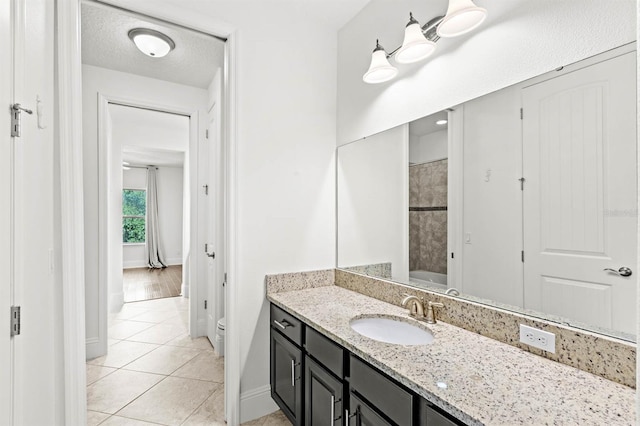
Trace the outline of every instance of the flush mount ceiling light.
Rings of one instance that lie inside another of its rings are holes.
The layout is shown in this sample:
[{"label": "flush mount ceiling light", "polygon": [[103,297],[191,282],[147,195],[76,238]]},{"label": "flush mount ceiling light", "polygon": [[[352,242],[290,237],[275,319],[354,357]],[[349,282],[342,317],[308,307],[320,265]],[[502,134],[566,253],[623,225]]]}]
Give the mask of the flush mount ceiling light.
[{"label": "flush mount ceiling light", "polygon": [[169,52],[175,48],[175,44],[171,38],[160,32],[154,30],[143,28],[136,28],[129,31],[128,36],[134,43],[138,49],[146,55],[155,58],[165,57]]},{"label": "flush mount ceiling light", "polygon": [[379,44],[377,39],[376,43],[376,47],[373,51],[370,67],[363,77],[364,82],[372,84],[380,83],[388,81],[394,78],[397,74],[398,70],[390,64],[387,58],[387,54],[383,47]]},{"label": "flush mount ceiling light", "polygon": [[377,41],[372,55],[370,67],[363,77],[364,82],[372,84],[382,83],[393,79],[399,71],[389,63],[388,58],[395,55],[395,62],[402,64],[414,63],[427,58],[435,51],[437,41],[442,37],[453,37],[467,33],[478,27],[485,19],[487,15],[486,9],[475,6],[472,0],[450,0],[446,16],[437,16],[421,26],[411,13],[409,21],[405,28],[405,33],[403,44],[389,53],[384,50]]},{"label": "flush mount ceiling light", "polygon": [[436,125],[444,125],[448,123],[448,120],[444,119],[441,119],[436,121]]}]

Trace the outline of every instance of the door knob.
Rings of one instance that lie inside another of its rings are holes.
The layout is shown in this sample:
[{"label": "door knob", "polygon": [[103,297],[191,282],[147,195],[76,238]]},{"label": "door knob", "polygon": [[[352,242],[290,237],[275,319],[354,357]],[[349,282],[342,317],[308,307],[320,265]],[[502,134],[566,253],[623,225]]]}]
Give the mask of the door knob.
[{"label": "door knob", "polygon": [[617,270],[610,268],[606,268],[603,270],[620,276],[627,277],[632,275],[632,271],[630,268],[626,267],[622,267]]}]

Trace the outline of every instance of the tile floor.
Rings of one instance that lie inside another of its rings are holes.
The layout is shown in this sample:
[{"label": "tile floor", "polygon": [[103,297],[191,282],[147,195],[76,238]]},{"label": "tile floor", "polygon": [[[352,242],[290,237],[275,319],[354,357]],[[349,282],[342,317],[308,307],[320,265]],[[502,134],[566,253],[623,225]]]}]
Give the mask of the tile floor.
[{"label": "tile floor", "polygon": [[[109,351],[107,355],[87,361],[87,389],[88,425],[147,425],[151,424],[172,425],[224,425],[224,359],[216,355],[206,337],[191,339],[188,334],[188,299],[173,297],[125,304],[120,313],[110,315],[108,332],[109,338]],[[252,426],[283,426],[291,424],[280,411],[247,423]]]}]

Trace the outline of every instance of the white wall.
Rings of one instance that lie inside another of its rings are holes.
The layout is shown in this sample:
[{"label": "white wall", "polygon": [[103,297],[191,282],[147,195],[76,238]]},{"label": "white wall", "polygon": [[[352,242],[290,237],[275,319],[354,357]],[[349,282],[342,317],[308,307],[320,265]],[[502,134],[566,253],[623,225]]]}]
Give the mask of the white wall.
[{"label": "white wall", "polygon": [[[183,167],[159,167],[157,172],[158,190],[159,230],[161,245],[167,264],[172,265],[182,264],[183,208]],[[147,266],[144,244],[123,244],[123,268],[143,267]],[[123,189],[147,189],[146,174],[146,169],[133,168],[123,171]]]},{"label": "white wall", "polygon": [[[84,175],[85,231],[85,251],[86,255],[85,270],[86,283],[85,287],[86,313],[87,357],[91,358],[99,355],[106,350],[106,324],[100,324],[101,295],[98,286],[100,278],[99,261],[99,206],[98,127],[98,94],[132,99],[145,104],[167,106],[196,112],[198,125],[197,138],[204,139],[204,122],[197,117],[206,117],[207,90],[105,69],[93,66],[83,65],[83,101]],[[110,248],[114,250],[109,254],[114,258],[122,258],[121,236],[112,231]],[[110,171],[114,179],[113,188],[121,188],[121,163],[116,159],[110,163],[115,164]],[[117,271],[111,271],[113,276],[109,283],[112,295],[121,290],[121,281],[117,276]],[[197,158],[197,142],[195,140],[189,151],[190,158],[188,164],[193,164],[192,159]],[[114,203],[111,216],[116,217],[121,211],[121,205]],[[121,147],[112,147],[112,157],[121,155]],[[198,318],[204,319],[204,308],[195,313]],[[190,179],[195,182],[196,178],[191,174]]]},{"label": "white wall", "polygon": [[599,0],[520,0],[502,1],[476,0],[477,4],[488,9],[488,19],[476,31],[457,38],[439,40],[437,52],[426,61],[410,65],[399,65],[399,76],[392,82],[371,86],[362,81],[362,76],[369,66],[370,56],[377,37],[388,52],[402,43],[403,31],[410,10],[421,23],[446,11],[446,0],[425,1],[421,0],[373,0],[339,32],[338,63],[338,143],[347,143],[452,106],[620,45],[635,40],[636,18],[636,2],[632,0],[603,1]]},{"label": "white wall", "polygon": [[400,281],[408,281],[409,262],[408,257],[409,244],[408,183],[408,125],[403,125],[350,144],[341,146],[338,150],[337,184],[338,196],[338,267],[349,267],[390,262],[392,266],[392,279]]},{"label": "white wall", "polygon": [[448,132],[446,129],[420,136],[410,134],[409,139],[409,162],[413,164],[418,164],[445,159],[448,157]]}]

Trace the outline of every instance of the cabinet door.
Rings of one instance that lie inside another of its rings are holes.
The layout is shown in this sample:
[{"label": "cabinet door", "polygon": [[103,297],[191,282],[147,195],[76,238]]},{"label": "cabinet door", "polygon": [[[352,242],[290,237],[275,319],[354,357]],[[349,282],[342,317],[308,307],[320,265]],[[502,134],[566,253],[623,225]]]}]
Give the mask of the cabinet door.
[{"label": "cabinet door", "polygon": [[357,396],[354,392],[350,392],[349,411],[349,419],[348,426],[392,426],[393,424],[387,421],[373,410],[370,406]]},{"label": "cabinet door", "polygon": [[273,398],[294,425],[302,425],[302,384],[301,380],[302,370],[302,350],[294,345],[278,332],[271,328],[271,369],[270,373],[271,387],[271,394]]},{"label": "cabinet door", "polygon": [[328,426],[326,425],[339,426],[342,424],[343,396],[343,383],[330,374],[320,365],[307,356],[305,356],[305,424],[309,426]]},{"label": "cabinet door", "polygon": [[421,405],[420,426],[464,426],[464,423],[445,413],[422,398]]}]

